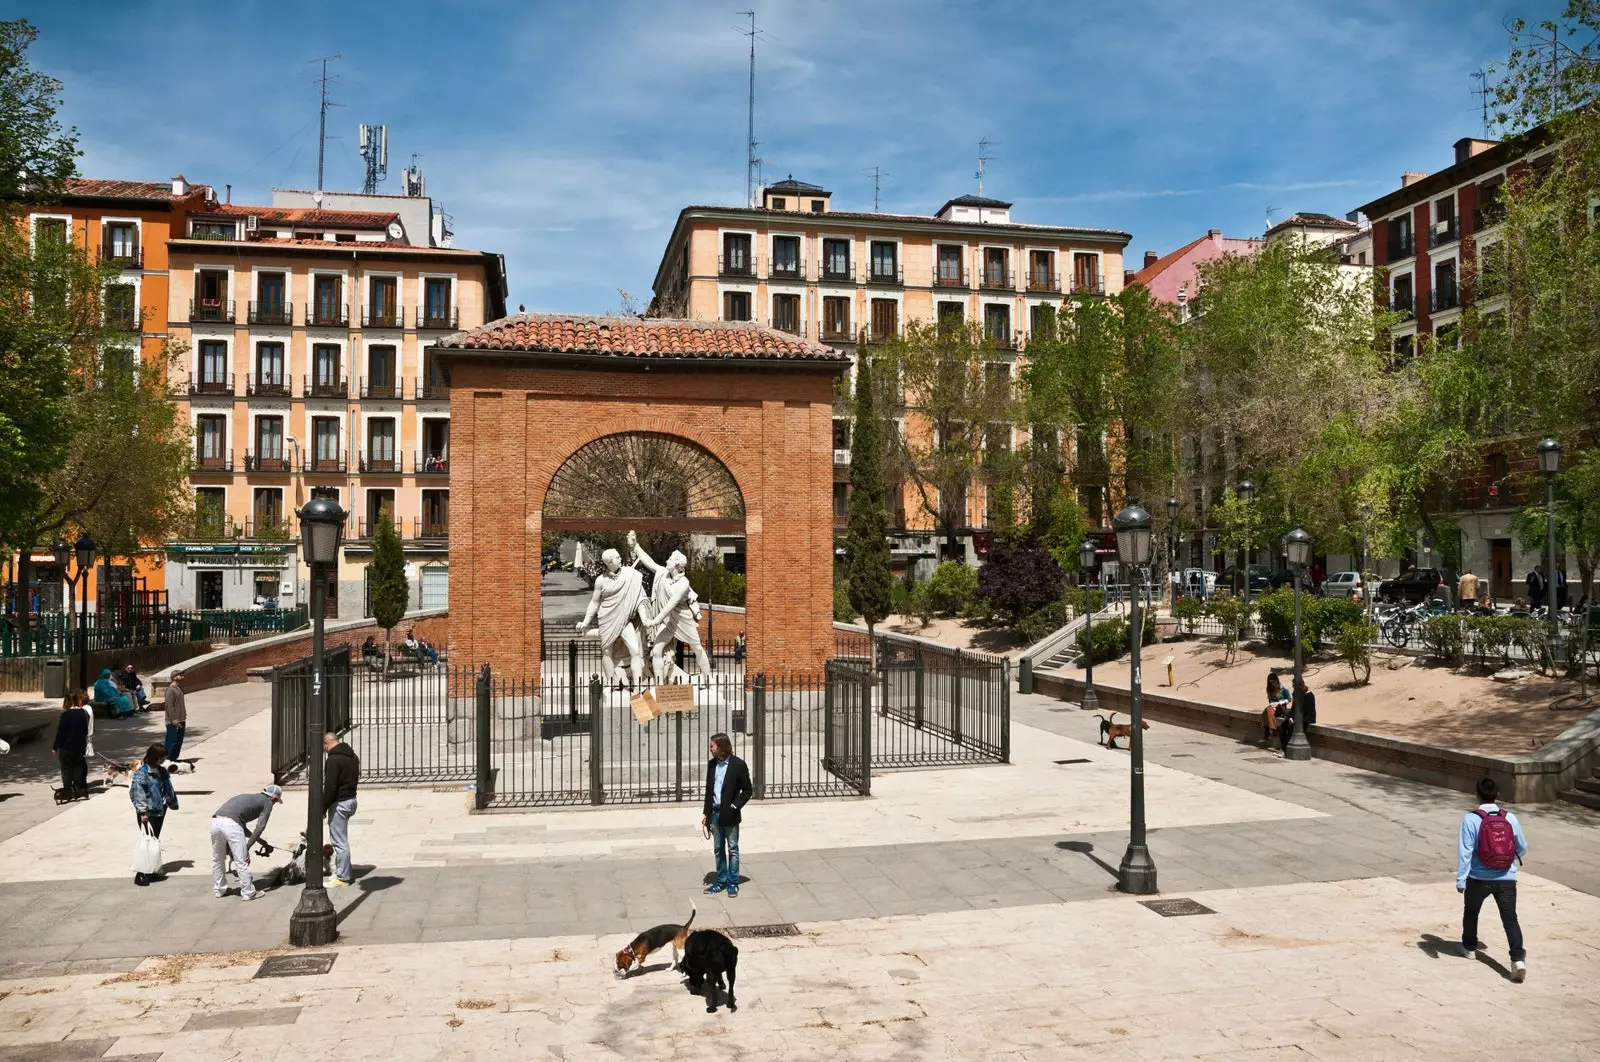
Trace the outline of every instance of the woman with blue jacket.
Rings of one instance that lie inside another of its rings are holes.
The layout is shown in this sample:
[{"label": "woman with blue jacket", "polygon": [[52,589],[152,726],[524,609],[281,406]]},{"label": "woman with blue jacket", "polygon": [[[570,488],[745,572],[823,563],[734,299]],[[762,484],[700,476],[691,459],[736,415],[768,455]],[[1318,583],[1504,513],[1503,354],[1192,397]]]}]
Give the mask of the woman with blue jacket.
[{"label": "woman with blue jacket", "polygon": [[[167,770],[162,766],[165,759],[165,749],[163,744],[152,744],[148,749],[143,760],[131,775],[129,787],[130,797],[136,813],[136,820],[141,828],[159,839],[167,810],[178,810],[179,804]],[[159,878],[165,875],[148,875],[135,873],[135,883],[142,886],[148,884],[151,877]]]}]

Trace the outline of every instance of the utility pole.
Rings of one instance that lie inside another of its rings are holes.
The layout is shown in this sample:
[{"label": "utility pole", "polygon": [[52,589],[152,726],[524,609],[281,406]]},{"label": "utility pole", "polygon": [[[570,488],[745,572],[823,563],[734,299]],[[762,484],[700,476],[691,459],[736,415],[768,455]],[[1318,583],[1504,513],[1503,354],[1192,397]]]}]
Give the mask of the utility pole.
[{"label": "utility pole", "polygon": [[338,75],[328,75],[328,62],[342,59],[341,53],[310,60],[311,63],[320,63],[323,70],[319,79],[321,96],[317,180],[317,191],[323,191],[324,177],[326,129],[326,117],[329,106],[336,106],[340,104],[330,104],[328,97],[328,87],[330,80],[338,80]]},{"label": "utility pole", "polygon": [[874,213],[879,212],[880,206],[880,187],[881,179],[891,175],[882,171],[880,167],[876,166],[869,172],[874,181]]},{"label": "utility pole", "polygon": [[753,125],[754,105],[756,42],[759,31],[756,25],[756,13],[752,10],[739,12],[739,14],[748,16],[750,21],[749,29],[739,31],[750,38],[748,103],[747,114],[747,163],[746,200],[747,206],[754,206],[754,199],[758,161],[755,154],[757,143],[754,139],[754,129]]},{"label": "utility pole", "polygon": [[986,138],[979,140],[978,167],[975,175],[977,180],[978,195],[982,197],[984,193],[984,178],[986,170],[986,164],[991,158],[988,152],[993,143]]}]

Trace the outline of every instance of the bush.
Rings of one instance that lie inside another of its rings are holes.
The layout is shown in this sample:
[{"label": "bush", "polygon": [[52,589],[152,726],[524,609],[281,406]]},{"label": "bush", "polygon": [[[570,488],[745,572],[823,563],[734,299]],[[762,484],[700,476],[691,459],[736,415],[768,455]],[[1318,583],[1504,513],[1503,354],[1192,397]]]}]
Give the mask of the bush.
[{"label": "bush", "polygon": [[1529,617],[1505,617],[1509,627],[1511,642],[1521,650],[1525,658],[1536,665],[1542,674],[1550,669],[1551,663],[1547,639],[1548,633],[1546,626],[1542,621]]},{"label": "bush", "polygon": [[1179,597],[1172,608],[1172,615],[1182,622],[1188,634],[1194,634],[1199,620],[1204,612],[1204,606],[1199,599],[1191,597]]},{"label": "bush", "polygon": [[1350,665],[1354,682],[1364,686],[1370,681],[1371,665],[1370,647],[1378,634],[1377,626],[1363,615],[1354,620],[1343,623],[1336,631],[1335,644],[1338,654]]},{"label": "bush", "polygon": [[908,616],[912,614],[912,590],[905,582],[897,579],[891,589],[891,607],[894,614],[902,616]]},{"label": "bush", "polygon": [[1500,668],[1509,664],[1509,650],[1513,640],[1513,626],[1517,621],[1511,617],[1469,617],[1465,622],[1466,630],[1472,634],[1474,649],[1474,658],[1480,666]]},{"label": "bush", "polygon": [[710,595],[710,565],[702,563],[696,565],[688,572],[691,586],[703,604],[711,603],[741,607],[745,606],[746,578],[743,574],[731,573],[719,558],[715,564],[716,584],[714,602]]},{"label": "bush", "polygon": [[1048,551],[1032,539],[1017,543],[995,542],[990,550],[987,561],[977,573],[976,594],[992,611],[1002,614],[1013,627],[1020,625],[1023,619],[1059,598],[1066,575]]},{"label": "bush", "polygon": [[978,572],[963,563],[954,561],[946,561],[938,566],[928,580],[918,586],[918,590],[925,595],[926,605],[933,614],[944,616],[952,616],[964,614],[969,610],[978,588]]},{"label": "bush", "polygon": [[1225,664],[1232,664],[1235,658],[1239,637],[1245,628],[1252,610],[1241,598],[1225,593],[1219,593],[1207,603],[1208,612],[1217,619],[1223,628],[1225,643]]},{"label": "bush", "polygon": [[1436,615],[1428,618],[1422,623],[1420,632],[1423,644],[1430,658],[1438,662],[1453,666],[1460,664],[1465,654],[1466,625],[1462,617],[1454,615]]},{"label": "bush", "polygon": [[1073,586],[1067,588],[1062,595],[1062,599],[1073,611],[1074,616],[1084,614],[1086,602],[1096,613],[1105,607],[1105,592],[1095,588],[1084,589],[1080,587]]},{"label": "bush", "polygon": [[[1091,633],[1086,629],[1078,633],[1077,645],[1080,655],[1092,653],[1094,662],[1099,663],[1119,658],[1127,653],[1129,648],[1129,625],[1127,620],[1119,618],[1095,623]],[[1143,630],[1142,645],[1154,644],[1156,635],[1155,618],[1153,612],[1145,612],[1143,619]]]},{"label": "bush", "polygon": [[915,585],[910,594],[909,601],[911,614],[917,618],[921,626],[926,627],[931,623],[935,613],[928,590],[928,583],[924,582]]},{"label": "bush", "polygon": [[1364,606],[1360,601],[1347,598],[1329,598],[1317,597],[1306,599],[1315,602],[1313,612],[1316,618],[1317,640],[1322,643],[1337,644],[1344,627],[1352,623],[1366,622],[1367,618]]},{"label": "bush", "polygon": [[850,622],[854,620],[857,614],[851,604],[849,598],[848,585],[842,581],[835,581],[833,593],[833,619],[837,622]]},{"label": "bush", "polygon": [[1029,646],[1036,643],[1069,622],[1068,605],[1065,600],[1058,600],[1036,611],[1023,619],[1016,629],[1023,642]]},{"label": "bush", "polygon": [[[1301,632],[1304,652],[1314,652],[1319,645],[1334,642],[1343,626],[1364,619],[1364,611],[1360,603],[1346,599],[1317,597],[1301,590]],[[1256,607],[1269,644],[1292,649],[1294,638],[1294,589],[1286,586],[1257,598]]]}]

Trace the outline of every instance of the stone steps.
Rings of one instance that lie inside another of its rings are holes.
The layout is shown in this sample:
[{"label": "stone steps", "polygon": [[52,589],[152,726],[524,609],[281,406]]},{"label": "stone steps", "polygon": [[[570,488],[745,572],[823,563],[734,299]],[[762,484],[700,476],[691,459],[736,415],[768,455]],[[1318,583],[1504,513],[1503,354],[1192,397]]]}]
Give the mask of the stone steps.
[{"label": "stone steps", "polygon": [[1587,778],[1577,780],[1573,789],[1562,791],[1557,794],[1559,798],[1565,801],[1596,810],[1600,810],[1600,770],[1596,770]]}]

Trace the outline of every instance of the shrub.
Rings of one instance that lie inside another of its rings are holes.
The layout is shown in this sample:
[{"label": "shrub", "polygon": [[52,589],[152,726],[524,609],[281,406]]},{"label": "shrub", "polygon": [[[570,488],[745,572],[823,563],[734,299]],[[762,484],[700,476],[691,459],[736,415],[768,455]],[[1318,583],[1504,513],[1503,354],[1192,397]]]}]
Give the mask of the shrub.
[{"label": "shrub", "polygon": [[836,622],[850,622],[854,620],[857,614],[850,604],[848,586],[845,582],[836,580],[834,584],[833,595],[833,617]]},{"label": "shrub", "polygon": [[1105,608],[1105,592],[1096,588],[1085,589],[1075,586],[1066,588],[1061,598],[1073,611],[1073,615],[1083,615],[1086,603],[1097,612]]},{"label": "shrub", "polygon": [[1551,663],[1547,638],[1547,629],[1542,621],[1529,617],[1505,617],[1510,631],[1510,641],[1521,650],[1525,658],[1536,665],[1542,674],[1550,669]]},{"label": "shrub", "polygon": [[690,584],[702,603],[711,603],[741,607],[745,605],[746,577],[742,574],[730,572],[718,558],[715,562],[716,581],[714,602],[710,594],[710,565],[704,563],[696,564],[689,572]]},{"label": "shrub", "polygon": [[1510,617],[1471,617],[1466,620],[1466,629],[1472,634],[1474,645],[1474,657],[1481,666],[1498,668],[1509,664],[1509,650],[1512,643],[1513,624],[1517,621]]},{"label": "shrub", "polygon": [[[1300,603],[1302,644],[1304,652],[1314,652],[1319,645],[1334,642],[1344,625],[1364,618],[1364,611],[1360,603],[1346,599],[1317,597],[1302,590]],[[1257,598],[1256,605],[1269,644],[1292,649],[1294,638],[1294,589],[1286,586]]]},{"label": "shrub", "polygon": [[996,541],[990,549],[987,561],[977,573],[976,595],[994,611],[1003,615],[1013,627],[1019,625],[1023,619],[1059,598],[1065,575],[1051,554],[1033,539],[1015,543]]},{"label": "shrub", "polygon": [[1266,635],[1266,639],[1271,646],[1293,647],[1294,609],[1293,592],[1285,587],[1256,598],[1255,607]]},{"label": "shrub", "polygon": [[940,564],[926,581],[918,586],[918,590],[925,595],[927,606],[932,613],[943,616],[961,615],[969,609],[978,589],[978,572],[961,562],[947,561]]},{"label": "shrub", "polygon": [[1095,624],[1091,630],[1086,629],[1079,632],[1077,643],[1080,655],[1087,655],[1096,663],[1101,663],[1121,657],[1128,649],[1128,625],[1126,620],[1119,618]]},{"label": "shrub", "polygon": [[1188,634],[1194,634],[1199,620],[1204,613],[1204,606],[1199,599],[1191,597],[1180,597],[1173,606],[1172,611],[1173,616],[1182,622]]},{"label": "shrub", "polygon": [[926,627],[932,622],[935,612],[928,589],[928,582],[917,583],[912,590],[909,598],[911,615],[917,618],[921,626]]},{"label": "shrub", "polygon": [[1252,609],[1241,598],[1225,593],[1220,593],[1209,600],[1207,607],[1210,614],[1218,619],[1222,626],[1225,642],[1225,664],[1232,664],[1236,655],[1239,637],[1245,628]]},{"label": "shrub", "polygon": [[1378,634],[1377,626],[1363,615],[1338,627],[1335,636],[1336,651],[1350,666],[1354,682],[1364,686],[1370,681],[1371,665],[1370,647]]},{"label": "shrub", "polygon": [[1328,598],[1316,597],[1307,599],[1314,602],[1313,613],[1316,618],[1317,640],[1322,643],[1337,644],[1344,626],[1353,623],[1366,622],[1367,616],[1361,601],[1345,598]]},{"label": "shrub", "polygon": [[1465,654],[1466,625],[1462,617],[1454,615],[1438,615],[1427,618],[1421,625],[1421,637],[1430,659],[1453,666],[1460,664]]},{"label": "shrub", "polygon": [[895,615],[908,616],[912,614],[912,589],[904,582],[897,579],[891,589],[891,605],[892,611]]},{"label": "shrub", "polygon": [[1038,610],[1024,618],[1017,628],[1018,633],[1025,644],[1033,645],[1069,622],[1067,603],[1063,600],[1058,600]]}]

